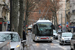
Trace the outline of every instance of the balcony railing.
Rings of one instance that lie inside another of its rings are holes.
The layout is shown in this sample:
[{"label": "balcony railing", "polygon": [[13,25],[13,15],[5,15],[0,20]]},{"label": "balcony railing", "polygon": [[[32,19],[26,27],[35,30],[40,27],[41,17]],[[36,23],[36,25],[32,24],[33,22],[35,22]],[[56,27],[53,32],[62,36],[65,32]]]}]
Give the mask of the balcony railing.
[{"label": "balcony railing", "polygon": [[0,0],[0,5],[3,5],[4,4],[3,0]]},{"label": "balcony railing", "polygon": [[0,0],[0,5],[8,4],[9,2],[9,0]]},{"label": "balcony railing", "polygon": [[72,10],[72,13],[75,13],[75,10]]},{"label": "balcony railing", "polygon": [[70,12],[67,13],[70,14]]}]

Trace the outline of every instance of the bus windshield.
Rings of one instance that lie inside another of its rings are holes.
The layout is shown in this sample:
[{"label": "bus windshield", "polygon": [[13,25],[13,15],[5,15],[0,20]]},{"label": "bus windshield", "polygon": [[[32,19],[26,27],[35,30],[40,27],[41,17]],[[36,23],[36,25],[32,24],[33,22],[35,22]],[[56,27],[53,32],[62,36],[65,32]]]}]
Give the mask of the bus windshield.
[{"label": "bus windshield", "polygon": [[44,36],[48,36],[52,35],[53,30],[52,29],[52,23],[48,22],[50,23],[47,22],[45,23],[40,23],[38,24],[39,34],[37,35]]}]

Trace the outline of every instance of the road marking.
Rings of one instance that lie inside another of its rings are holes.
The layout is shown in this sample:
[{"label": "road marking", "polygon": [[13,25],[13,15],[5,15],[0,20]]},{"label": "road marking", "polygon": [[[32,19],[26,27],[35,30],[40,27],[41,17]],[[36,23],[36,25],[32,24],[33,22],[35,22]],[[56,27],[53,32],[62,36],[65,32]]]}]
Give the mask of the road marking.
[{"label": "road marking", "polygon": [[36,46],[36,44],[31,44],[34,46]]},{"label": "road marking", "polygon": [[51,46],[51,48],[59,48],[56,46]]},{"label": "road marking", "polygon": [[58,44],[51,45],[51,48],[60,48],[64,50],[69,50],[71,48],[68,46],[60,46],[59,44]]},{"label": "road marking", "polygon": [[51,48],[59,48],[57,45],[59,44],[53,44],[52,43]]},{"label": "road marking", "polygon": [[51,46],[55,45],[53,44],[55,43],[51,43]]},{"label": "road marking", "polygon": [[45,49],[46,48],[51,48],[48,46],[42,46],[41,48]]},{"label": "road marking", "polygon": [[48,50],[47,47],[46,50]]},{"label": "road marking", "polygon": [[71,48],[68,46],[61,46],[58,44],[53,44],[53,43],[49,46],[49,44],[44,44],[40,45],[40,43],[38,47],[37,44],[32,44],[33,46],[39,48],[40,47],[46,49],[44,50],[49,50],[46,48],[51,48],[49,47],[53,48],[60,48],[64,50],[69,50]]},{"label": "road marking", "polygon": [[57,44],[56,45],[64,50],[66,50],[68,49],[64,47]]},{"label": "road marking", "polygon": [[64,47],[60,46],[58,46],[64,50],[68,50]]},{"label": "road marking", "polygon": [[59,40],[56,40],[56,42],[59,42]]},{"label": "road marking", "polygon": [[48,46],[48,44],[43,44],[43,46]]}]

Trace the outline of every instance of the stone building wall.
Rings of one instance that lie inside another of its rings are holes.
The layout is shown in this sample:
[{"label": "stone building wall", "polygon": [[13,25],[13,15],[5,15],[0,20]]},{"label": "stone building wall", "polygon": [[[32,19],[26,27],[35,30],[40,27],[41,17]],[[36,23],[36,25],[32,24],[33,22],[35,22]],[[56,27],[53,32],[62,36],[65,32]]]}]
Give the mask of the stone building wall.
[{"label": "stone building wall", "polygon": [[9,0],[0,0],[0,28],[1,26],[0,31],[6,31],[7,30],[7,26],[8,22],[7,24],[8,20],[8,13],[10,12],[9,9],[9,2],[10,4]]}]

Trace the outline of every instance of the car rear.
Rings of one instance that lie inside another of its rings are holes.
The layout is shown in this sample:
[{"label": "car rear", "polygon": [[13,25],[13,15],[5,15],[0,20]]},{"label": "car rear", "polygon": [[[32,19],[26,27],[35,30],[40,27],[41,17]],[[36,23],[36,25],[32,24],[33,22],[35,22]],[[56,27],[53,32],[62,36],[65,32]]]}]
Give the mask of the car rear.
[{"label": "car rear", "polygon": [[72,33],[62,33],[62,35],[60,41],[61,44],[70,44],[71,39],[72,37]]},{"label": "car rear", "polygon": [[63,44],[70,44],[70,42],[71,38],[65,38],[63,41],[61,38],[60,42]]}]

